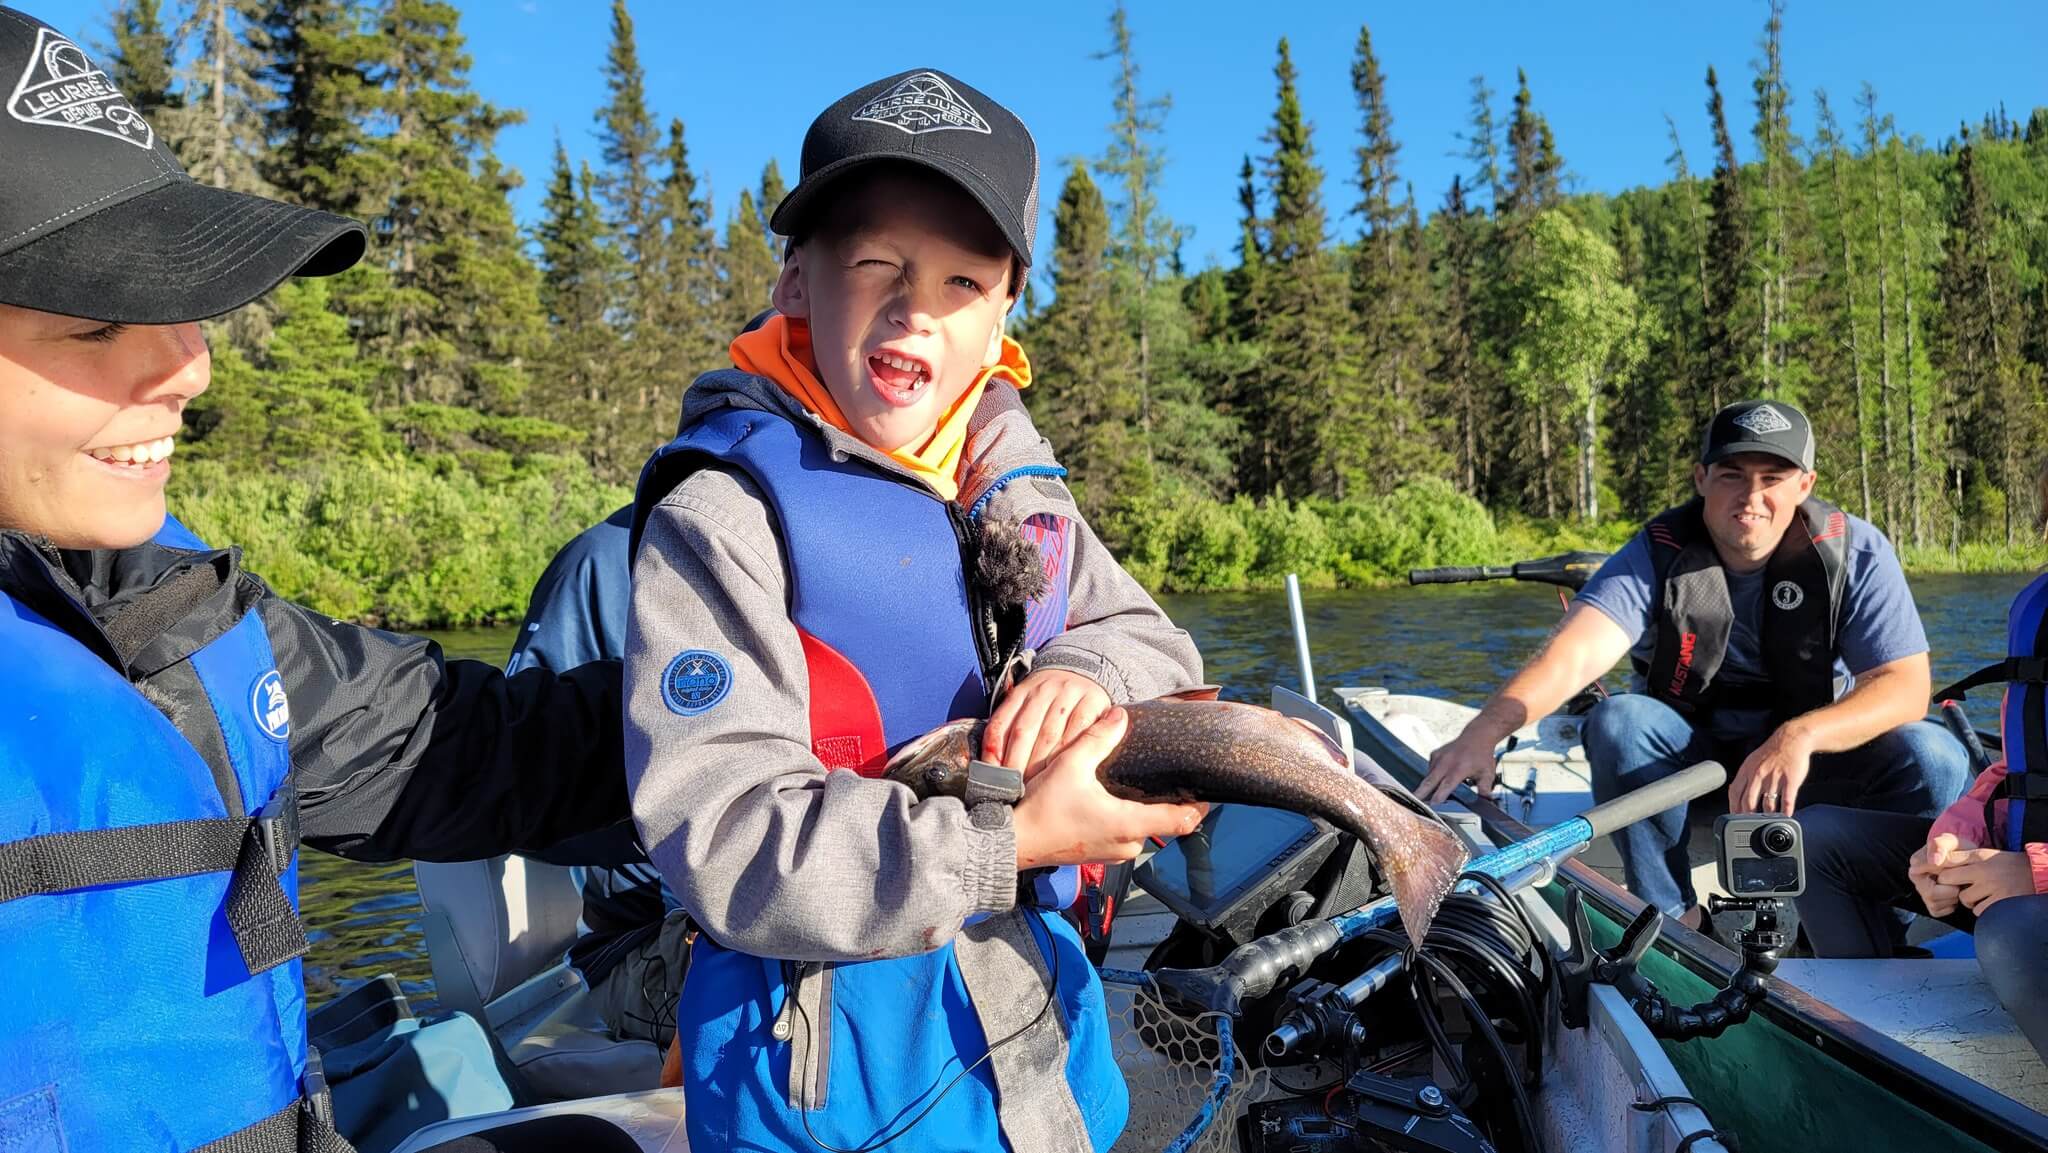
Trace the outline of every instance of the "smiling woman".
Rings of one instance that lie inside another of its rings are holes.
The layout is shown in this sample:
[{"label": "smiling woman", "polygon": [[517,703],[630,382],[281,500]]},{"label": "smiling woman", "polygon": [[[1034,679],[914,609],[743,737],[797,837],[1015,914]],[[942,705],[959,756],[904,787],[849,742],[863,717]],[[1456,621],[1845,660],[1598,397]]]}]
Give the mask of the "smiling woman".
[{"label": "smiling woman", "polygon": [[14,84],[0,133],[0,451],[0,835],[0,983],[23,994],[0,1002],[0,1131],[8,1148],[340,1149],[327,1084],[308,1045],[298,959],[309,947],[297,906],[298,838],[356,859],[473,859],[548,845],[623,819],[616,665],[507,677],[490,664],[445,660],[432,642],[350,626],[284,601],[242,567],[239,549],[208,546],[166,513],[165,485],[186,406],[210,385],[212,365],[198,322],[238,309],[292,276],[336,274],[362,256],[365,230],[345,218],[197,184],[90,57],[52,27],[0,6],[0,84]]},{"label": "smiling woman", "polygon": [[211,360],[197,323],[135,327],[0,305],[0,468],[0,526],[25,532],[66,548],[119,548],[139,544],[154,535],[165,520],[164,490],[184,407],[209,386]]}]

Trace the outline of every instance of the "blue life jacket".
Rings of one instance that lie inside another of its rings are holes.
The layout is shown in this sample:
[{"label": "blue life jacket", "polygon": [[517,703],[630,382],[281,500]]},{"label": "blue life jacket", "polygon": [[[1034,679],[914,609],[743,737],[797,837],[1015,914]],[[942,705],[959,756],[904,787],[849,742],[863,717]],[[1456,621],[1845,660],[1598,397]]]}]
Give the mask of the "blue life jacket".
[{"label": "blue life jacket", "polygon": [[[329,1149],[317,1060],[309,1062],[300,960],[307,943],[297,915],[297,810],[289,775],[289,710],[267,632],[253,608],[188,658],[212,716],[180,716],[186,731],[217,730],[223,755],[209,761],[163,712],[91,648],[11,596],[0,595],[0,838],[0,967],[16,984],[0,1000],[0,1149],[18,1153],[93,1149],[200,1149],[234,1135],[236,1150]],[[172,520],[156,543],[195,550],[205,547]]]},{"label": "blue life jacket", "polygon": [[1986,829],[1996,829],[1996,805],[2006,802],[2004,843],[1997,847],[2023,852],[2026,844],[2048,842],[2048,574],[2041,575],[2018,594],[2008,613],[2008,657],[1934,693],[1934,700],[1963,699],[1970,688],[2001,681],[2007,685],[2001,715],[2001,742],[2008,772],[1986,801]]},{"label": "blue life jacket", "polygon": [[[643,472],[636,500],[635,542],[650,510],[693,469],[714,462],[741,470],[761,489],[779,525],[790,570],[790,613],[802,639],[811,680],[813,749],[828,767],[875,774],[895,748],[949,720],[987,714],[997,655],[962,562],[973,526],[957,504],[859,460],[835,460],[822,438],[775,414],[727,408],[702,420],[654,455]],[[825,966],[740,954],[699,936],[677,1008],[692,1146],[719,1149],[811,1149],[815,1141],[851,1148],[899,1130],[929,1105],[931,1112],[890,1145],[893,1150],[1044,1147],[1043,1133],[1017,1142],[1012,1112],[1001,1117],[988,1036],[953,941],[915,956]],[[1065,1039],[1061,1113],[1079,1118],[1067,1139],[1106,1150],[1124,1126],[1129,1096],[1112,1056],[1101,986],[1073,928],[1049,908],[1073,901],[1072,869],[1062,869],[1057,893],[1041,888],[1039,907],[1002,922],[1025,925],[1033,960],[1057,973],[1050,1005],[1044,986],[1006,989],[1028,1017],[1044,1003]],[[1067,535],[1026,533],[1040,543],[1063,607]],[[1046,1090],[1043,1072],[1030,1087],[1004,1082],[1006,1105]]]}]

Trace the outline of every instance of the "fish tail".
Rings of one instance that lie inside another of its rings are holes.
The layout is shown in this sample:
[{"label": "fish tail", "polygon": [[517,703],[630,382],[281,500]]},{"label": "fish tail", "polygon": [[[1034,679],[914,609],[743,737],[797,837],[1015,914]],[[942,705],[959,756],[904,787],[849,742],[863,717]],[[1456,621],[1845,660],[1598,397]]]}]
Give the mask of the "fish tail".
[{"label": "fish tail", "polygon": [[1393,890],[1401,920],[1411,942],[1418,946],[1426,940],[1428,931],[1443,901],[1454,886],[1467,858],[1465,848],[1445,826],[1410,815],[1413,826],[1406,834],[1407,843],[1388,862],[1388,880]]}]

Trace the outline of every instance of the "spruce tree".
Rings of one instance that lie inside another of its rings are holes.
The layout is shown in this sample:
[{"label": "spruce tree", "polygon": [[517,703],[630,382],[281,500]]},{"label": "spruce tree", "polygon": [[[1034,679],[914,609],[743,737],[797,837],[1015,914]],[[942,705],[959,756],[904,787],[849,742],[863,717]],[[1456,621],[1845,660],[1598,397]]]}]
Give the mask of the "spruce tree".
[{"label": "spruce tree", "polygon": [[767,163],[761,175],[758,196],[759,227],[765,240],[775,252],[776,260],[780,262],[780,253],[773,230],[769,222],[788,191],[776,161],[772,157]]},{"label": "spruce tree", "polygon": [[619,256],[608,244],[602,213],[594,198],[594,179],[587,163],[574,173],[558,136],[551,177],[534,237],[540,258],[540,300],[548,318],[551,336],[535,392],[534,414],[586,431],[585,453],[599,475],[618,481],[628,480],[642,459],[618,440],[620,424],[615,395],[606,388],[606,374],[615,360],[617,339],[609,318]]},{"label": "spruce tree", "polygon": [[1791,127],[1789,111],[1791,100],[1782,69],[1783,0],[1771,0],[1753,81],[1757,118],[1754,129],[1761,169],[1758,184],[1758,230],[1764,240],[1752,254],[1761,284],[1759,383],[1765,396],[1802,384],[1806,374],[1796,364],[1795,344],[1804,334],[1793,286],[1805,276],[1804,253],[1795,246],[1807,236],[1799,165],[1795,155],[1800,144]]},{"label": "spruce tree", "polygon": [[1616,221],[1613,239],[1622,283],[1637,294],[1645,355],[1633,372],[1618,376],[1610,441],[1615,447],[1616,487],[1623,514],[1636,522],[1652,516],[1690,492],[1691,462],[1706,414],[1693,411],[1705,401],[1701,382],[1704,336],[1699,294],[1699,251],[1688,209],[1696,210],[1699,190],[1696,182],[1624,194],[1629,219]]},{"label": "spruce tree", "polygon": [[1950,179],[1947,237],[1939,282],[1940,310],[1932,341],[1944,379],[1944,400],[1948,430],[1948,494],[1954,502],[1952,548],[1968,535],[1991,536],[1994,529],[2007,545],[2014,544],[2019,526],[2013,514],[2015,499],[2032,475],[2031,442],[2040,407],[2039,388],[2022,355],[2024,310],[2012,275],[2012,254],[1979,152],[1999,144],[1979,144],[1965,128]]},{"label": "spruce tree", "polygon": [[1507,198],[1502,214],[1509,217],[1527,216],[1556,205],[1561,197],[1561,162],[1557,155],[1549,125],[1534,109],[1525,71],[1517,70],[1518,87],[1513,100],[1513,113],[1507,130],[1509,169],[1506,192]]},{"label": "spruce tree", "polygon": [[1478,277],[1480,273],[1481,244],[1476,211],[1466,203],[1461,176],[1454,175],[1437,220],[1444,237],[1434,268],[1438,306],[1435,357],[1431,373],[1452,411],[1454,456],[1460,490],[1475,496],[1481,494],[1485,463],[1481,448],[1487,416],[1477,374],[1479,348]]},{"label": "spruce tree", "polygon": [[1156,293],[1164,265],[1179,244],[1180,232],[1159,209],[1159,183],[1166,158],[1156,142],[1171,106],[1170,97],[1146,97],[1140,92],[1138,67],[1124,4],[1119,0],[1110,15],[1110,47],[1095,58],[1112,61],[1115,70],[1112,81],[1114,113],[1108,146],[1093,170],[1116,188],[1114,268],[1130,285],[1120,296],[1126,303],[1137,347],[1139,449],[1149,458],[1152,452],[1154,362],[1153,329],[1159,322],[1184,323],[1180,318],[1161,318],[1155,314],[1178,304],[1178,295]]},{"label": "spruce tree", "polygon": [[1369,455],[1368,428],[1355,417],[1368,409],[1360,393],[1344,273],[1325,246],[1326,217],[1321,198],[1322,172],[1315,161],[1311,127],[1302,114],[1288,41],[1283,38],[1278,47],[1276,111],[1267,139],[1273,148],[1265,167],[1272,205],[1265,252],[1269,264],[1259,342],[1265,354],[1255,401],[1272,411],[1262,430],[1268,438],[1257,464],[1258,489],[1297,499],[1315,494],[1343,497],[1350,488],[1370,489],[1372,475],[1386,463]]},{"label": "spruce tree", "polygon": [[645,76],[638,55],[634,24],[625,0],[611,0],[611,38],[603,71],[609,100],[596,114],[602,164],[598,173],[598,189],[611,239],[620,255],[620,276],[613,308],[625,321],[620,363],[615,368],[610,386],[622,392],[622,406],[642,415],[650,411],[663,353],[659,313],[667,308],[663,301],[659,250],[664,240],[660,223],[659,132],[645,93]]},{"label": "spruce tree", "polygon": [[1374,441],[1364,451],[1401,465],[1377,470],[1382,486],[1390,487],[1409,472],[1435,472],[1434,464],[1415,455],[1422,439],[1410,437],[1411,428],[1421,425],[1420,394],[1426,359],[1426,266],[1417,265],[1418,229],[1407,223],[1413,204],[1397,200],[1399,143],[1395,141],[1381,73],[1368,28],[1361,27],[1352,69],[1353,90],[1361,115],[1362,142],[1356,151],[1360,199],[1354,209],[1364,224],[1351,272],[1352,301],[1359,336],[1364,410],[1356,415],[1371,426],[1365,434]]},{"label": "spruce tree", "polygon": [[760,216],[752,193],[743,187],[726,225],[721,261],[723,280],[721,295],[724,305],[719,328],[735,336],[750,319],[771,304],[770,296],[780,267],[762,227]]},{"label": "spruce tree", "polygon": [[1828,304],[1832,305],[1831,325],[1838,333],[1846,331],[1850,365],[1847,375],[1853,386],[1850,399],[1850,431],[1854,441],[1860,500],[1859,514],[1868,520],[1873,518],[1870,442],[1866,422],[1867,410],[1854,238],[1854,221],[1843,172],[1840,130],[1824,90],[1816,90],[1816,153],[1827,162],[1839,262],[1831,271]]},{"label": "spruce tree", "polygon": [[1025,393],[1037,424],[1075,480],[1086,511],[1092,518],[1106,509],[1119,462],[1131,447],[1131,427],[1137,414],[1137,353],[1110,264],[1112,241],[1108,210],[1084,163],[1071,165],[1055,209],[1052,270],[1053,302],[1029,328],[1035,385]]},{"label": "spruce tree", "polygon": [[642,287],[651,293],[646,314],[656,327],[635,336],[643,352],[654,354],[648,400],[656,414],[646,446],[650,452],[672,426],[684,388],[700,373],[727,363],[723,352],[737,328],[728,323],[719,280],[718,254],[710,200],[701,194],[689,160],[683,121],[673,118],[659,161],[664,171],[651,224],[650,267],[643,273]]},{"label": "spruce tree", "polygon": [[161,119],[159,112],[174,105],[178,46],[163,23],[160,0],[121,0],[109,15],[111,42],[99,48],[116,87],[125,94],[136,110],[154,125]]},{"label": "spruce tree", "polygon": [[270,50],[260,24],[259,0],[197,0],[176,35],[179,42],[193,46],[193,56],[180,76],[180,101],[161,114],[161,128],[189,172],[203,183],[261,195],[270,191],[257,166],[268,145],[261,111],[275,98],[266,78]]},{"label": "spruce tree", "polygon": [[1744,321],[1748,311],[1744,305],[1749,277],[1750,226],[1740,166],[1736,158],[1715,71],[1710,65],[1705,79],[1709,90],[1708,110],[1713,127],[1716,157],[1711,186],[1706,290],[1709,411],[1750,395],[1751,344]]},{"label": "spruce tree", "polygon": [[1890,222],[1885,193],[1886,189],[1879,140],[1882,129],[1874,86],[1864,83],[1858,102],[1864,113],[1862,123],[1864,146],[1861,166],[1870,176],[1870,195],[1875,225],[1879,388],[1878,469],[1885,533],[1895,542],[1904,540],[1900,522],[1898,468],[1894,453],[1894,416],[1896,409],[1894,389],[1891,284],[1892,250]]},{"label": "spruce tree", "polygon": [[[1471,129],[1464,137],[1467,147],[1466,157],[1475,167],[1467,187],[1474,192],[1483,189],[1489,197],[1489,205],[1494,212],[1499,213],[1506,201],[1500,158],[1500,142],[1491,102],[1495,93],[1488,87],[1484,75],[1475,75],[1471,81]],[[1475,204],[1471,211],[1476,214],[1486,211]]]},{"label": "spruce tree", "polygon": [[384,0],[369,53],[371,89],[364,95],[387,131],[374,138],[373,156],[362,157],[365,174],[376,178],[374,233],[381,241],[371,260],[388,281],[367,301],[366,314],[382,313],[382,328],[372,334],[395,371],[396,399],[402,404],[465,405],[509,413],[526,387],[529,363],[541,349],[545,334],[536,270],[524,254],[508,198],[519,176],[499,163],[493,151],[496,134],[521,117],[490,104],[469,87],[467,55],[455,7],[439,0]]},{"label": "spruce tree", "polygon": [[361,28],[361,15],[354,0],[270,0],[260,20],[261,35],[270,55],[264,78],[279,99],[264,114],[270,147],[263,159],[263,175],[276,189],[300,203],[348,216],[375,210],[366,200],[365,167],[357,158],[369,148],[363,121],[369,116],[367,68],[376,42]]}]

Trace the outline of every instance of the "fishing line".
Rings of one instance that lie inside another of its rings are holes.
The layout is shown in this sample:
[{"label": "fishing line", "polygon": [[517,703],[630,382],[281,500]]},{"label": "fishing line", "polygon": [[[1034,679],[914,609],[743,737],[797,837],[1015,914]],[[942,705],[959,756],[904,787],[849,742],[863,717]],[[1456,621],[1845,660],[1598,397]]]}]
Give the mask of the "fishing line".
[{"label": "fishing line", "polygon": [[[1556,994],[1551,962],[1524,910],[1494,877],[1468,871],[1460,879],[1474,881],[1485,893],[1454,893],[1447,897],[1420,949],[1397,929],[1378,929],[1366,937],[1406,955],[1411,997],[1431,1047],[1459,1082],[1455,1089],[1463,1096],[1475,1087],[1472,1072],[1443,1018],[1442,995],[1447,994],[1460,1005],[1477,1037],[1511,1091],[1516,1126],[1526,1151],[1544,1150],[1529,1090],[1541,1081],[1545,1047]],[[1507,1046],[1510,1039],[1523,1046],[1524,1058],[1520,1071]],[[1485,993],[1496,1003],[1492,1011],[1480,1001]]]},{"label": "fishing line", "polygon": [[[983,1055],[952,1078],[923,1110],[893,1133],[854,1148],[844,1148],[832,1145],[819,1138],[810,1126],[809,1076],[800,1077],[801,1089],[799,1118],[806,1134],[813,1144],[829,1153],[871,1153],[892,1143],[907,1134],[925,1119],[963,1079],[990,1059],[996,1051],[1030,1031],[1042,1021],[1056,999],[1059,987],[1059,968],[1056,946],[1050,931],[1038,923],[1037,915],[1027,913],[1023,919],[1034,928],[1031,934],[1036,942],[1039,932],[1045,935],[1044,953],[1050,974],[1050,983],[1045,1000],[1032,1020],[989,1046]],[[806,1054],[815,1052],[815,1035],[813,1025],[799,997],[793,991],[787,995],[803,1023],[806,1039]]]}]

